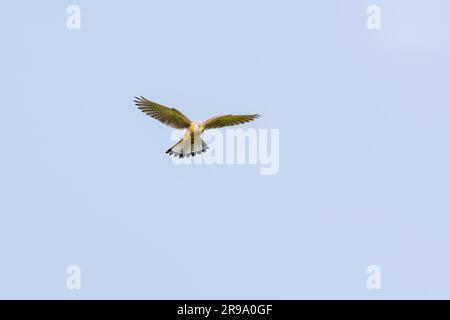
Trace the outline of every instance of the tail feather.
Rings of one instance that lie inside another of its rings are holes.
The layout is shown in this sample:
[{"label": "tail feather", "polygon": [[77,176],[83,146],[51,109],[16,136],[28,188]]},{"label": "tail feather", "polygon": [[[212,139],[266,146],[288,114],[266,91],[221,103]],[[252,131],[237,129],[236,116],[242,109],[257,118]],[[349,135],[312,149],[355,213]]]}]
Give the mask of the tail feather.
[{"label": "tail feather", "polygon": [[206,151],[209,148],[204,141],[200,138],[196,138],[190,137],[192,138],[188,140],[182,139],[179,141],[166,151],[166,154],[169,154],[171,156],[182,158],[196,155]]}]

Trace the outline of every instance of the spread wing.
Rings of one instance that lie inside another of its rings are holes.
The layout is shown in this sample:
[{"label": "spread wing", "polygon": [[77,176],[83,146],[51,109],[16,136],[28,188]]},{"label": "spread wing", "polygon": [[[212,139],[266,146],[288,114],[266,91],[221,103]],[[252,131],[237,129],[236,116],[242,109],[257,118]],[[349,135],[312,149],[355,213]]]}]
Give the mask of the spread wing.
[{"label": "spread wing", "polygon": [[259,117],[261,115],[256,114],[250,115],[236,115],[228,114],[230,115],[225,115],[213,117],[207,120],[203,123],[205,127],[205,131],[207,129],[218,128],[228,126],[233,126],[252,121]]},{"label": "spread wing", "polygon": [[142,111],[153,118],[158,120],[163,123],[174,128],[179,129],[184,129],[190,127],[191,121],[187,117],[177,110],[173,108],[166,107],[148,100],[141,96],[142,97],[135,97],[134,101],[136,105]]}]

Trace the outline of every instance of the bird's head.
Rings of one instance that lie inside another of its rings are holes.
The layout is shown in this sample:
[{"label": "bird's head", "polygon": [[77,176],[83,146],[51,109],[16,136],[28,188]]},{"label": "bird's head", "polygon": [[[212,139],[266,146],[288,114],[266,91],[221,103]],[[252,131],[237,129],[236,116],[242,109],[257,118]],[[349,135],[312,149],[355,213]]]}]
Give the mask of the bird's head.
[{"label": "bird's head", "polygon": [[192,124],[194,125],[194,129],[197,131],[203,132],[205,128],[204,124],[203,123],[199,121],[196,121]]}]

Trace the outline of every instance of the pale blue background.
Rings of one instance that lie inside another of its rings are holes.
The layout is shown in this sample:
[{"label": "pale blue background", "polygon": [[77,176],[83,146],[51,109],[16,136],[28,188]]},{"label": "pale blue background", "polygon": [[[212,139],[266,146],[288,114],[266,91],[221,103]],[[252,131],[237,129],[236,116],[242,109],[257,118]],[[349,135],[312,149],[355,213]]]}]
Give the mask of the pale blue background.
[{"label": "pale blue background", "polygon": [[[349,298],[368,299],[391,298],[450,298],[449,105],[450,4],[447,0],[232,1],[81,1],[82,29],[70,32],[66,27],[68,1],[8,1],[1,4],[0,23],[1,46],[0,183],[0,298],[255,298]],[[217,114],[257,112],[263,115],[251,128],[280,128],[280,173],[275,176],[260,176],[258,166],[175,166],[163,152],[169,147],[171,130],[137,111],[131,100],[137,94],[179,108],[195,120]],[[72,263],[82,266],[82,291],[66,290],[66,267]],[[366,7],[373,3],[382,7],[382,30],[372,32],[366,28]],[[382,291],[369,291],[366,287],[366,267],[372,263],[382,267]]]}]

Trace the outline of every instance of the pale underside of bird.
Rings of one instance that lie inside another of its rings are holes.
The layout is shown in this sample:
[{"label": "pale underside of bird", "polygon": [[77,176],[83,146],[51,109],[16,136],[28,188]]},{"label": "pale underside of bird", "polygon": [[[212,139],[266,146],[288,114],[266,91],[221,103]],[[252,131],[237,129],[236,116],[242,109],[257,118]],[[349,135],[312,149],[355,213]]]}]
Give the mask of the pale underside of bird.
[{"label": "pale underside of bird", "polygon": [[151,101],[141,96],[142,97],[135,97],[134,101],[136,105],[142,111],[153,118],[175,129],[186,129],[183,138],[166,151],[167,154],[182,158],[196,155],[206,151],[209,148],[201,138],[201,134],[207,129],[211,129],[237,125],[254,120],[260,116],[258,114],[246,115],[235,115],[231,114],[213,117],[203,121],[192,121],[175,108],[170,108]]}]

